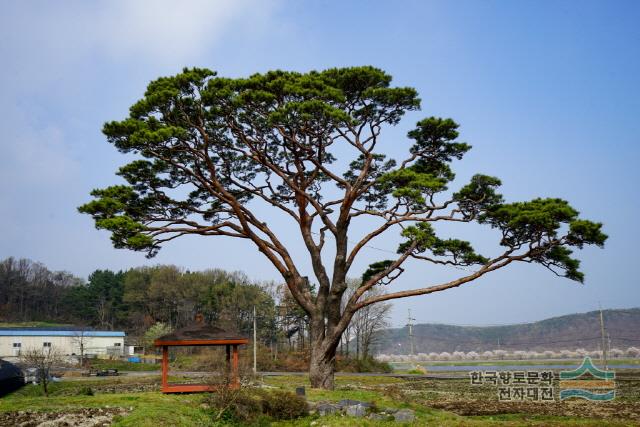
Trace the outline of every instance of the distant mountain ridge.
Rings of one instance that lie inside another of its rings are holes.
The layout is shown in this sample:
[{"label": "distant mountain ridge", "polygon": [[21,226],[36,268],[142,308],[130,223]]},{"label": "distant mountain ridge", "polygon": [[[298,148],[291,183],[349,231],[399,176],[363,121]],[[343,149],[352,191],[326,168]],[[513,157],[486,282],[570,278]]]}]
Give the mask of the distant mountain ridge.
[{"label": "distant mountain ridge", "polygon": [[[415,353],[446,352],[461,351],[465,352],[474,351],[478,352],[497,349],[535,351],[571,349],[583,348],[587,350],[597,350],[601,347],[600,311],[591,312],[566,315],[529,323],[498,326],[462,326],[442,324],[417,324],[413,326]],[[625,349],[633,346],[640,347],[640,308],[603,310],[605,332],[611,348]],[[410,354],[410,346],[408,326],[385,330],[375,348],[377,354]]]}]

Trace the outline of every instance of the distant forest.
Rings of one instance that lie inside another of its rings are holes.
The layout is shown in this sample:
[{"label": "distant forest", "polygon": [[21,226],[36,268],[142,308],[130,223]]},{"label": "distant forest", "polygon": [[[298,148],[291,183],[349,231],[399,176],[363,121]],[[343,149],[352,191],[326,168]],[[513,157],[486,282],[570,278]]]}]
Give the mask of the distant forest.
[{"label": "distant forest", "polygon": [[[95,270],[86,281],[67,272],[51,271],[43,264],[26,259],[8,258],[0,262],[0,322],[44,322],[79,325],[93,328],[125,330],[129,335],[140,336],[154,323],[161,322],[172,328],[179,328],[192,322],[196,314],[202,313],[208,322],[244,333],[251,331],[253,319],[253,308],[256,307],[261,341],[268,342],[277,338],[278,330],[297,331],[306,319],[286,291],[272,283],[255,283],[242,273],[214,269],[196,272],[190,272],[175,266],[164,265],[134,268],[125,271]],[[276,329],[276,320],[280,323]]]},{"label": "distant forest", "polygon": [[[196,314],[202,314],[207,323],[246,335],[253,334],[253,310],[256,309],[258,341],[272,351],[307,351],[309,343],[309,318],[293,298],[287,287],[271,282],[258,282],[250,280],[244,273],[214,269],[193,272],[171,265],[133,268],[125,271],[95,270],[86,281],[67,272],[51,271],[43,264],[29,260],[10,257],[0,261],[0,323],[42,322],[77,326],[98,329],[123,330],[134,339],[142,337],[152,328],[167,330],[179,328],[193,323]],[[345,332],[340,347],[340,354],[365,360],[380,336],[380,331],[387,326],[390,304],[382,303],[359,311]],[[357,281],[349,280],[349,286],[357,286]]]}]

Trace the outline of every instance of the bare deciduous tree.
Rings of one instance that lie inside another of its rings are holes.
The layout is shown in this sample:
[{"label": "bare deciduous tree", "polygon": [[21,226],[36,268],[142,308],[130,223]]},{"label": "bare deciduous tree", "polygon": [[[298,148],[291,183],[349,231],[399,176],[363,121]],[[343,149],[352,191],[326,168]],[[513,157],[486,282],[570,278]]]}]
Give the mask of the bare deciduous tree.
[{"label": "bare deciduous tree", "polygon": [[[355,354],[356,358],[365,358],[369,356],[372,346],[381,338],[382,330],[389,327],[389,318],[392,305],[389,303],[381,303],[368,306],[355,313],[351,321],[345,330],[342,341],[343,349],[348,356],[351,344],[355,345]],[[348,278],[347,282],[348,288],[343,297],[343,308],[347,304],[349,300],[361,285],[361,281]],[[380,288],[372,288],[365,296],[368,298],[384,294],[384,290]]]},{"label": "bare deciduous tree", "polygon": [[85,326],[81,326],[76,330],[74,331],[71,340],[74,345],[79,349],[79,364],[81,367],[84,366],[86,349],[90,338],[87,333],[91,329]]},{"label": "bare deciduous tree", "polygon": [[61,353],[57,348],[50,346],[51,347],[33,348],[29,348],[20,354],[21,363],[29,368],[34,368],[36,371],[36,375],[39,383],[42,385],[45,396],[49,397],[49,386],[51,369],[55,366],[61,365],[64,361],[64,359]]},{"label": "bare deciduous tree", "polygon": [[370,354],[371,348],[380,338],[384,329],[389,327],[389,316],[392,305],[388,303],[380,303],[373,305],[367,306],[355,314],[352,320],[353,327],[356,344],[356,357],[361,358],[367,358]]}]

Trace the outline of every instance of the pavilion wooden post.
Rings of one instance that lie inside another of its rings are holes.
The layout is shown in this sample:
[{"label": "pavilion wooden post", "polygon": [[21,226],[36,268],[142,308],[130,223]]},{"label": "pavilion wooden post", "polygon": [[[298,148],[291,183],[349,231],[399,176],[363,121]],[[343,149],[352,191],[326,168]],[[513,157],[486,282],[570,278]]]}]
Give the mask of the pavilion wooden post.
[{"label": "pavilion wooden post", "polygon": [[226,376],[225,381],[230,381],[231,385],[231,381],[230,377],[232,373],[231,362],[231,347],[228,343],[225,347],[226,349],[226,357],[225,362],[226,360],[225,370],[225,374]]},{"label": "pavilion wooden post", "polygon": [[166,389],[168,385],[168,346],[164,345],[166,346],[162,346],[162,389]]},{"label": "pavilion wooden post", "polygon": [[231,383],[234,388],[239,388],[240,384],[238,369],[238,362],[239,358],[238,345],[234,343],[233,347],[233,351],[232,374],[232,379]]}]

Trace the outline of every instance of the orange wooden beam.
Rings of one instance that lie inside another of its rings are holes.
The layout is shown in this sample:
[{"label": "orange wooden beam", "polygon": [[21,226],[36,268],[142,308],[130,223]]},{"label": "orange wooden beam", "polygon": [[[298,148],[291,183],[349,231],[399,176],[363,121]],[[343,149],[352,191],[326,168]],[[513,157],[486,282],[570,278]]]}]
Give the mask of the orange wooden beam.
[{"label": "orange wooden beam", "polygon": [[211,346],[220,345],[235,345],[248,344],[248,339],[222,340],[202,340],[195,339],[191,340],[164,341],[157,340],[153,343],[157,346],[194,346],[207,345]]},{"label": "orange wooden beam", "polygon": [[215,391],[216,388],[210,385],[202,384],[176,384],[164,386],[162,391],[165,393],[183,393],[204,392]]},{"label": "orange wooden beam", "polygon": [[232,373],[231,384],[235,386],[239,386],[240,383],[239,378],[239,369],[238,371],[239,362],[238,364],[239,358],[238,345],[233,345],[233,352]]},{"label": "orange wooden beam", "polygon": [[163,345],[162,350],[162,388],[164,389],[168,384],[168,372],[169,368],[168,353],[168,347]]}]

